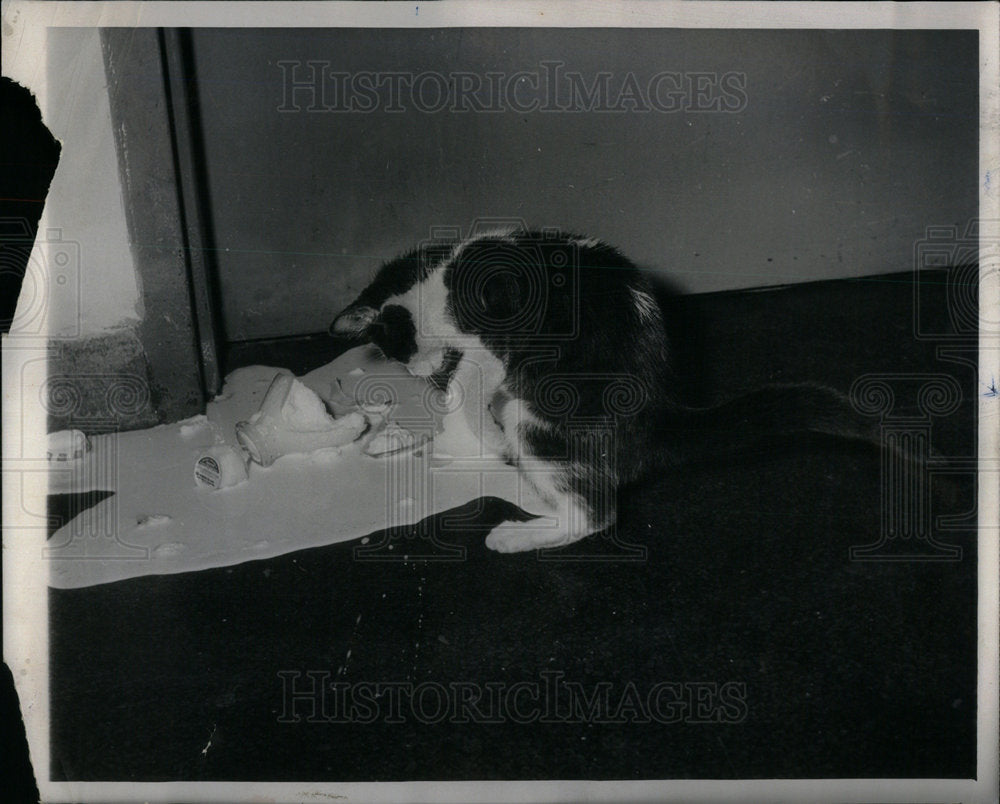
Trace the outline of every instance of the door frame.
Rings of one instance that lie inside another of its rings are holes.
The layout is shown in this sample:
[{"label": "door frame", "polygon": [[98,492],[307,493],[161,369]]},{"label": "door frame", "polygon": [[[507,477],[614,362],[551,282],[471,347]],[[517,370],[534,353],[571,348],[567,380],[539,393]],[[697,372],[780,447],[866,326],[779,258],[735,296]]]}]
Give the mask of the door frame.
[{"label": "door frame", "polygon": [[134,266],[138,276],[143,314],[138,333],[146,356],[154,404],[164,421],[174,421],[203,411],[205,403],[220,390],[222,374],[222,346],[215,256],[190,28],[102,28],[100,33],[127,225]]}]

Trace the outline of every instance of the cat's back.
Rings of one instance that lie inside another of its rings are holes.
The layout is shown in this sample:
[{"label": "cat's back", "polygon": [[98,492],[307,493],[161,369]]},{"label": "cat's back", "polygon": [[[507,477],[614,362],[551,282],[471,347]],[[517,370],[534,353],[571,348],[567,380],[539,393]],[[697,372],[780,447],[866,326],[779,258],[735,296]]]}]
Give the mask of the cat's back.
[{"label": "cat's back", "polygon": [[664,388],[669,381],[669,349],[661,311],[647,275],[616,248],[597,239],[566,232],[543,230],[492,234],[469,240],[457,247],[444,270],[451,314],[462,331],[478,336],[484,344],[507,361],[523,393],[550,384],[553,376],[592,384],[597,377],[618,378],[629,375],[650,388]]},{"label": "cat's back", "polygon": [[444,283],[448,290],[450,311],[460,329],[489,338],[538,343],[589,339],[593,336],[610,337],[626,342],[648,327],[662,332],[661,313],[646,275],[616,248],[597,239],[553,230],[496,233],[473,238],[457,246],[444,267]]}]

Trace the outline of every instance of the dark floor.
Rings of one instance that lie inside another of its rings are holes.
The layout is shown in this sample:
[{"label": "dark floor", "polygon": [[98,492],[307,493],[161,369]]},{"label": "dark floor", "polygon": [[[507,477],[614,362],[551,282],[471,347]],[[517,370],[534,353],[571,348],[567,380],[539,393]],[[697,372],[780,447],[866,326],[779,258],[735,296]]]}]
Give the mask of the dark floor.
[{"label": "dark floor", "polygon": [[[560,553],[499,555],[484,549],[483,538],[506,504],[494,500],[428,521],[418,534],[373,535],[363,556],[357,541],[204,572],[131,580],[83,590],[50,590],[53,777],[71,780],[332,780],[614,778],[919,777],[972,778],[976,772],[976,555],[973,476],[953,473],[947,486],[935,481],[930,515],[955,514],[953,529],[933,528],[935,539],[962,549],[960,560],[851,561],[850,548],[879,542],[880,470],[877,450],[805,441],[780,452],[657,478],[625,494],[616,540],[595,537]],[[917,373],[949,375],[962,385],[963,401],[957,412],[932,419],[934,446],[942,456],[974,456],[977,351],[954,311],[945,273],[922,275],[917,294],[909,274],[679,299],[674,319],[689,336],[680,360],[690,398],[715,399],[763,382],[815,380],[846,390],[863,373],[893,374],[900,406]],[[229,368],[248,362],[287,364],[299,373],[331,358],[338,345],[317,339],[232,347]],[[918,534],[907,544],[932,559],[943,553]],[[896,539],[875,555],[898,556],[902,542]],[[349,718],[338,708],[348,694],[355,705]],[[452,560],[399,560],[404,553]]]}]

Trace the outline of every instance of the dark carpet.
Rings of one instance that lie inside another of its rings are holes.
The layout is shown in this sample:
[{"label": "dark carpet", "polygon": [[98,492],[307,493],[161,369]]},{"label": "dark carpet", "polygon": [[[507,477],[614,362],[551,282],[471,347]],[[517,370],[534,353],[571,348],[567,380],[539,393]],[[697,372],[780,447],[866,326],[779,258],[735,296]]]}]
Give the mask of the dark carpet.
[{"label": "dark carpet", "polygon": [[[975,773],[977,600],[974,475],[956,459],[953,473],[930,480],[929,524],[870,551],[875,560],[852,560],[850,549],[879,543],[882,524],[879,452],[869,447],[811,440],[658,477],[623,493],[618,530],[557,551],[514,555],[491,554],[482,541],[507,504],[484,499],[410,529],[224,569],[131,580],[88,589],[50,591],[53,775],[65,780],[368,780],[914,777],[971,778]],[[820,381],[846,391],[864,373],[889,375],[902,410],[917,403],[903,398],[920,375],[948,375],[963,389],[957,410],[931,418],[933,446],[940,456],[966,460],[974,455],[977,388],[975,333],[964,332],[952,274],[940,272],[832,282],[674,299],[672,321],[685,338],[679,359],[689,399],[708,402],[766,382]],[[252,361],[287,365],[300,373],[331,358],[343,345],[314,339],[232,346],[229,368]]]}]

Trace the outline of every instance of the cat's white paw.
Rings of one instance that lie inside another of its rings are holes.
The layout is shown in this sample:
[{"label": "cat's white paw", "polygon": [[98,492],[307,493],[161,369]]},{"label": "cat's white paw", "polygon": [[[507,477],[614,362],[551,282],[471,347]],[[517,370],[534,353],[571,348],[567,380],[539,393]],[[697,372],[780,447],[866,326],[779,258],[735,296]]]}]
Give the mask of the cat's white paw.
[{"label": "cat's white paw", "polygon": [[[538,519],[526,522],[504,522],[492,530],[486,538],[486,547],[501,553],[522,552],[535,549],[560,546],[577,540],[558,527],[540,525]],[[552,523],[550,519],[540,521]]]}]

